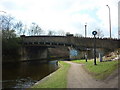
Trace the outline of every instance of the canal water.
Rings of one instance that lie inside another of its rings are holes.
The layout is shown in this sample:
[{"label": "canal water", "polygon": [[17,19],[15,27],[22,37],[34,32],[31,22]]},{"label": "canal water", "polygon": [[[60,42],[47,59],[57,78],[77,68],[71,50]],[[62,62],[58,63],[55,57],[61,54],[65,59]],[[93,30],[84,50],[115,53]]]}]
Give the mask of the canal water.
[{"label": "canal water", "polygon": [[3,64],[2,67],[2,86],[3,90],[5,88],[28,88],[33,85],[39,80],[40,80],[48,75],[58,69],[58,67],[56,63],[57,63],[57,60],[53,61],[49,61],[48,63],[42,63],[38,61],[25,62],[15,63],[11,63]]}]

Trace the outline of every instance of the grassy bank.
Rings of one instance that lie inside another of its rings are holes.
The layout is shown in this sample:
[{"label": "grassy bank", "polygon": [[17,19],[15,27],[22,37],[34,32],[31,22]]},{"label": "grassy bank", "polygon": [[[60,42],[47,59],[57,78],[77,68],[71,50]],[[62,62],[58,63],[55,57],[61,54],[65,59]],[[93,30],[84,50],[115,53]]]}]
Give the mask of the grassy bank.
[{"label": "grassy bank", "polygon": [[108,76],[114,71],[118,68],[118,61],[113,61],[105,62],[101,62],[97,61],[97,65],[94,65],[93,60],[88,60],[88,62],[85,62],[85,60],[75,60],[71,62],[86,64],[83,66],[90,74],[92,74],[94,78],[95,76],[95,78],[100,80],[104,79]]},{"label": "grassy bank", "polygon": [[67,73],[70,66],[70,65],[62,61],[59,61],[60,65],[60,68],[54,73],[41,83],[39,83],[33,86],[32,88],[66,88],[67,86]]}]

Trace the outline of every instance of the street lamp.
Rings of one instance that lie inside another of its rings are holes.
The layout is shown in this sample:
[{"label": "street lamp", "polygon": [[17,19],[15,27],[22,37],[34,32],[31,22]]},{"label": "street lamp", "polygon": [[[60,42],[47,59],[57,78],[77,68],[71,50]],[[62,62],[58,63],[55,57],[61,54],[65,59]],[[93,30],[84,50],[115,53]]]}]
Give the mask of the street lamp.
[{"label": "street lamp", "polygon": [[85,23],[85,38],[87,35],[87,30],[86,32],[87,28],[87,23]]},{"label": "street lamp", "polygon": [[94,65],[98,65],[96,63],[96,39],[95,35],[97,34],[97,31],[93,31],[92,33],[94,36]]},{"label": "street lamp", "polygon": [[109,5],[105,5],[108,7],[109,11],[109,23],[110,35],[110,39],[111,37],[111,18],[110,9]]}]

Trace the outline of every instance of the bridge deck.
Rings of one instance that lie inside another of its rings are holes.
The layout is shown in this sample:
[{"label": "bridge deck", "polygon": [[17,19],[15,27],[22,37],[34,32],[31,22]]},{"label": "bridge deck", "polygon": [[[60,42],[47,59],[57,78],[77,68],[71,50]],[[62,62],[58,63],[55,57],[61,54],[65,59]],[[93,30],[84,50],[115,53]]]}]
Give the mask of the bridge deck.
[{"label": "bridge deck", "polygon": [[[67,46],[76,47],[80,47],[93,48],[93,44],[94,38],[85,38],[81,37],[65,36],[26,36],[22,37],[22,38],[24,45],[28,46],[29,45],[35,46],[38,45],[36,46],[40,45],[43,46],[41,45],[48,46],[65,46],[69,47]],[[110,39],[102,38],[104,39],[96,38],[96,47],[99,48],[107,48],[111,49],[116,48],[120,48],[119,44],[120,42],[119,42],[120,40],[116,39]]]}]

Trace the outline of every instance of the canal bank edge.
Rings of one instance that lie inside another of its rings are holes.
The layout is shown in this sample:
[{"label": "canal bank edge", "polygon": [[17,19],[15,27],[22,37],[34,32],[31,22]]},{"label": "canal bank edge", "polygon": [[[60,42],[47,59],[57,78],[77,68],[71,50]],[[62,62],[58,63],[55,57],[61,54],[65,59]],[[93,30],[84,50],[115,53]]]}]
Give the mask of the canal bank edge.
[{"label": "canal bank edge", "polygon": [[41,84],[45,81],[47,81],[50,77],[51,79],[51,75],[52,76],[64,65],[60,64],[59,60],[57,63],[58,67],[58,69],[50,74],[39,81],[29,88],[35,88],[36,85],[40,85]]}]

